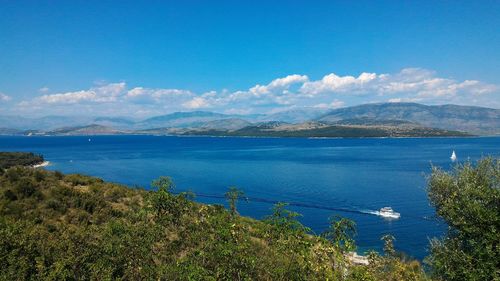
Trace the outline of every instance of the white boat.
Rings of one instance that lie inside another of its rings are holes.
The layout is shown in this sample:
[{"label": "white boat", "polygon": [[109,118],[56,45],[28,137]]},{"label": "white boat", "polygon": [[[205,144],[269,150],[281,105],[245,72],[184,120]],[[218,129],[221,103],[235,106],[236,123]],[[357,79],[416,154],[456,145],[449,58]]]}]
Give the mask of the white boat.
[{"label": "white boat", "polygon": [[386,218],[399,219],[400,217],[400,213],[394,212],[392,208],[390,207],[383,207],[378,211],[378,215],[383,217]]},{"label": "white boat", "polygon": [[454,149],[450,158],[453,162],[456,161],[457,157],[455,152]]}]

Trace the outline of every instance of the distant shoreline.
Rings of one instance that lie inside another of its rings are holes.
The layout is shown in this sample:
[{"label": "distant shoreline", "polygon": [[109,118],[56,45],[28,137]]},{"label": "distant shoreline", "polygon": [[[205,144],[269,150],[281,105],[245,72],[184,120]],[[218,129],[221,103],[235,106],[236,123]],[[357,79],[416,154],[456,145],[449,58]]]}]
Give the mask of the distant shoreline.
[{"label": "distant shoreline", "polygon": [[496,138],[500,137],[500,135],[474,135],[452,136],[380,136],[352,137],[322,137],[324,136],[319,137],[309,136],[311,137],[301,136],[255,136],[213,135],[197,135],[155,134],[96,134],[94,135],[35,135],[31,136],[21,135],[0,135],[0,137],[24,137],[28,138],[39,137],[98,137],[121,136],[143,136],[166,137],[175,137],[198,138],[206,137],[207,138],[253,138],[286,139],[293,139],[291,138],[300,139],[416,139],[439,138]]}]

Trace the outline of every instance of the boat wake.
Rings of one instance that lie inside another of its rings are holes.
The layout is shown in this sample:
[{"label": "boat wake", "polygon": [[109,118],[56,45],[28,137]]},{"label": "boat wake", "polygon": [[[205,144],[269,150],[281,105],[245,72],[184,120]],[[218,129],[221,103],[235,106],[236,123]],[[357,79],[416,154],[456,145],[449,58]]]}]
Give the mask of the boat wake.
[{"label": "boat wake", "polygon": [[375,215],[379,216],[380,214],[380,212],[375,210],[360,210],[360,212],[367,214]]},{"label": "boat wake", "polygon": [[[326,210],[341,212],[349,213],[353,213],[365,215],[375,215],[380,216],[380,212],[375,210],[371,210],[363,209],[352,207],[353,208],[341,207],[333,207],[316,204],[300,202],[286,201],[280,201],[267,199],[263,198],[253,197],[245,197],[244,200],[251,202],[255,202],[271,204],[273,205],[282,202],[286,203],[290,206]],[[225,199],[225,197],[220,195],[210,194],[196,193],[196,196],[206,198]]]}]

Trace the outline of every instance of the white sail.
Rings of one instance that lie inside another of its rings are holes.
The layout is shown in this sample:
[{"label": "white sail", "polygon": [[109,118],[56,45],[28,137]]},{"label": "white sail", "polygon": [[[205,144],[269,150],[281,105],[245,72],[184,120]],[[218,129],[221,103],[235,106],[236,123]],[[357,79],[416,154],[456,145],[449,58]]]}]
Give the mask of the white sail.
[{"label": "white sail", "polygon": [[453,161],[456,161],[457,157],[455,151],[453,151],[451,157],[449,158]]}]

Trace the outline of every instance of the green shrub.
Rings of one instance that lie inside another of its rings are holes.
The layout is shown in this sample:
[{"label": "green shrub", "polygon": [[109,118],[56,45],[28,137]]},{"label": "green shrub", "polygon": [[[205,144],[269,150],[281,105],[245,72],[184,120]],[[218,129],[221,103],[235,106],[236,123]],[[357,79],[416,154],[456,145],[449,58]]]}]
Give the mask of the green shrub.
[{"label": "green shrub", "polygon": [[[15,176],[0,175],[0,280],[225,280],[421,280],[422,268],[398,256],[378,256],[371,267],[352,266],[346,261],[340,248],[345,246],[346,251],[350,236],[335,235],[327,236],[331,241],[315,236],[297,220],[299,214],[286,209],[286,203],[274,206],[273,213],[263,222],[239,216],[236,211],[227,210],[221,205],[206,205],[191,201],[189,193],[171,194],[174,185],[169,177],[163,177],[153,183],[156,190],[129,189],[125,187],[82,175],[61,175],[59,180],[56,172],[19,167],[9,168]],[[351,227],[334,228],[348,235]]]},{"label": "green shrub", "polygon": [[57,180],[61,180],[65,177],[64,176],[60,171],[56,171],[55,170],[54,175]]},{"label": "green shrub", "polygon": [[434,239],[431,244],[431,254],[427,260],[435,277],[444,280],[500,280],[500,171],[500,159],[483,158],[474,165],[470,162],[457,165],[451,173],[434,167],[428,183],[428,190],[430,201],[436,209],[437,215],[445,221],[449,227],[446,237],[442,240]]},{"label": "green shrub", "polygon": [[30,166],[44,162],[43,156],[39,155],[36,155],[32,153],[20,152],[0,152],[0,170],[7,169],[16,166]]},{"label": "green shrub", "polygon": [[5,198],[10,201],[13,201],[18,199],[17,196],[12,190],[8,189],[4,191],[4,198]]}]

